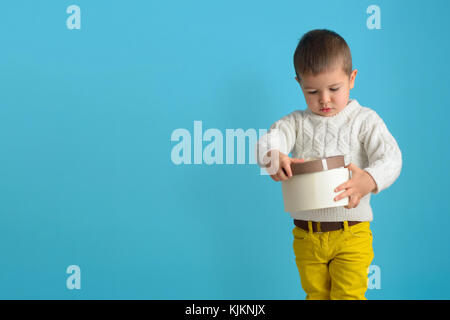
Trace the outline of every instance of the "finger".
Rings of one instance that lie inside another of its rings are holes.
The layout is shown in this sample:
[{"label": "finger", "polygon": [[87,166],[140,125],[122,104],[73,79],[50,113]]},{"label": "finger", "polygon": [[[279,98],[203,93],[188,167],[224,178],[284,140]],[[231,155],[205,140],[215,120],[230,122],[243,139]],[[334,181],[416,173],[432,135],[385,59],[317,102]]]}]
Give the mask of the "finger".
[{"label": "finger", "polygon": [[347,206],[345,207],[348,209],[352,209],[353,208],[353,204],[351,200],[351,197],[349,197],[349,201]]},{"label": "finger", "polygon": [[291,162],[292,161],[294,163],[303,163],[304,161],[304,159],[302,158],[292,158]]},{"label": "finger", "polygon": [[279,177],[278,179],[277,175],[270,175],[271,178],[275,181],[279,181]]},{"label": "finger", "polygon": [[346,197],[350,197],[353,193],[353,189],[350,188],[345,191],[341,193],[333,199],[336,201],[338,201]]},{"label": "finger", "polygon": [[282,168],[278,171],[277,175],[280,181],[283,181],[288,179],[288,178],[285,173],[283,169]]},{"label": "finger", "polygon": [[360,198],[356,197],[355,198],[355,199],[353,203],[353,208],[355,208],[359,205],[360,201]]},{"label": "finger", "polygon": [[353,205],[351,200],[352,198],[353,197],[349,196],[349,200],[347,206],[344,207],[348,209],[354,208],[353,207]]},{"label": "finger", "polygon": [[349,196],[348,199],[347,209],[351,209],[352,207],[352,196]]},{"label": "finger", "polygon": [[344,166],[345,168],[349,168],[352,164],[352,163],[347,164],[349,165]]},{"label": "finger", "polygon": [[356,196],[351,196],[349,200],[349,208],[356,208],[359,203],[359,198]]},{"label": "finger", "polygon": [[343,190],[351,187],[352,185],[352,181],[350,180],[347,181],[338,186],[334,191],[337,192],[341,190]]},{"label": "finger", "polygon": [[334,188],[334,192],[336,192],[347,189],[353,187],[353,181],[351,178],[349,179],[340,185],[335,189]]},{"label": "finger", "polygon": [[347,167],[349,170],[353,172],[354,171],[358,171],[359,167],[352,163],[349,163],[349,165]]},{"label": "finger", "polygon": [[292,177],[292,172],[291,168],[290,163],[285,163],[284,162],[283,167],[288,178]]}]

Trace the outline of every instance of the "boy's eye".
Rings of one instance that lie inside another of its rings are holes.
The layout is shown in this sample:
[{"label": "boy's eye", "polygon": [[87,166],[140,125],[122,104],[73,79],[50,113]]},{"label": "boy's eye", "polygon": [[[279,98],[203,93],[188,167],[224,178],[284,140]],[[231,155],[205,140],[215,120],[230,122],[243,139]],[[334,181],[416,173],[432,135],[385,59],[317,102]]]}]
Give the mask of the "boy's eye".
[{"label": "boy's eye", "polygon": [[[334,92],[339,90],[341,88],[339,87],[337,88],[330,88],[330,90]],[[310,91],[307,93],[312,94],[318,93],[317,92],[317,90],[313,91]]]}]

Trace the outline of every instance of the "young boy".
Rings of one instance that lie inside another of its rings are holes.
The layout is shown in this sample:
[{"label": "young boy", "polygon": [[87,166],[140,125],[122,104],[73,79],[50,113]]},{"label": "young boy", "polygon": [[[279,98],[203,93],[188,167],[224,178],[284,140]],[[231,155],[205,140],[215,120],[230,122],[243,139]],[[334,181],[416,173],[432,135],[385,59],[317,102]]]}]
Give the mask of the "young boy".
[{"label": "young boy", "polygon": [[[374,257],[370,224],[373,219],[370,203],[371,192],[376,194],[390,186],[399,176],[402,165],[401,152],[395,140],[378,114],[371,109],[360,105],[356,99],[349,99],[349,91],[353,88],[357,70],[352,70],[352,62],[350,50],[344,39],[333,31],[324,29],[311,31],[305,34],[299,42],[294,54],[295,77],[303,92],[308,108],[304,110],[296,110],[273,124],[267,134],[258,141],[257,148],[258,162],[260,166],[276,168],[269,173],[274,181],[284,181],[292,176],[290,163],[301,162],[306,158],[321,158],[339,155],[344,155],[346,167],[351,171],[351,178],[346,182],[336,187],[336,192],[343,191],[335,197],[336,201],[349,196],[349,204],[345,206],[296,212],[289,212],[295,223],[293,246],[302,286],[307,295],[305,299],[365,299],[368,281],[368,269]],[[293,159],[287,156],[292,152]]]}]

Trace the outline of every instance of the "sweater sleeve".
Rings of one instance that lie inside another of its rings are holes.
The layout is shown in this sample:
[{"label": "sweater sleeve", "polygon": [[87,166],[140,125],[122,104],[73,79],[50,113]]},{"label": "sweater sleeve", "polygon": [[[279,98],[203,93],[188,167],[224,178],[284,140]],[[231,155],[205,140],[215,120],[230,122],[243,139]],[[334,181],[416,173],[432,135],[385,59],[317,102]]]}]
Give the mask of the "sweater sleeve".
[{"label": "sweater sleeve", "polygon": [[271,150],[278,150],[283,153],[288,154],[291,152],[295,144],[298,130],[296,123],[297,112],[295,111],[290,114],[282,118],[274,123],[270,128],[267,133],[260,138],[256,146],[256,153],[258,161],[257,161],[259,166],[263,166],[263,164],[267,163],[267,159],[266,154]]},{"label": "sweater sleeve", "polygon": [[368,157],[369,166],[363,169],[372,176],[375,181],[377,186],[373,193],[376,194],[389,187],[399,177],[402,166],[402,154],[396,141],[387,128],[384,122],[375,111],[371,110],[371,114],[363,120],[360,133],[360,140],[363,144],[365,150]]}]

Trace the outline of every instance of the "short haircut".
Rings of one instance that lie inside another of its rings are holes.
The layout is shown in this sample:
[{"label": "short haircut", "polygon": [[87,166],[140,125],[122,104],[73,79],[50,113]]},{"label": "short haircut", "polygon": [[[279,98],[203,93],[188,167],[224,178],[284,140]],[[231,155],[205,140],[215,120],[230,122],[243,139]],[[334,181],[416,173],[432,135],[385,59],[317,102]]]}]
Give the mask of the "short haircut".
[{"label": "short haircut", "polygon": [[339,35],[336,32],[325,29],[316,29],[310,31],[303,35],[298,44],[294,54],[294,66],[296,74],[301,83],[302,82],[300,75],[311,74],[315,76],[316,75],[326,71],[329,71],[340,63],[343,70],[349,77],[352,71],[352,59],[350,49],[345,40]]}]

